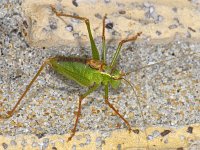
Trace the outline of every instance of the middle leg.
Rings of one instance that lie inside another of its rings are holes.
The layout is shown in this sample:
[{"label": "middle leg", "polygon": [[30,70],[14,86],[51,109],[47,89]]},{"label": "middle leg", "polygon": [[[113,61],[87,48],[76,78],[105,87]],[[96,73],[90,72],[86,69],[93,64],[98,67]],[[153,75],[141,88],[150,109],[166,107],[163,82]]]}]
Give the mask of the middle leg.
[{"label": "middle leg", "polygon": [[114,108],[114,106],[109,102],[108,97],[108,85],[105,85],[105,103],[119,116],[126,124],[130,133],[131,129],[131,127],[128,121],[120,114],[118,110]]},{"label": "middle leg", "polygon": [[77,126],[79,119],[80,115],[81,115],[82,101],[85,97],[91,93],[99,87],[99,85],[97,84],[95,85],[91,88],[85,93],[79,97],[79,103],[78,110],[75,123],[73,129],[72,128],[72,133],[68,139],[68,141],[70,141],[74,135],[75,135]]}]

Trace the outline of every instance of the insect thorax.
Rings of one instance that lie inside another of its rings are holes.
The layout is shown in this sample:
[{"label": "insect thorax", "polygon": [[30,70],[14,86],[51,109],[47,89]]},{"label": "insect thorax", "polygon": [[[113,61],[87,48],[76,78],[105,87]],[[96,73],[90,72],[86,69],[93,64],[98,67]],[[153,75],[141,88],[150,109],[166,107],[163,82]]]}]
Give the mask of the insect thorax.
[{"label": "insect thorax", "polygon": [[92,68],[96,69],[100,71],[105,71],[106,64],[103,62],[99,60],[91,59],[87,59],[86,64],[90,66]]},{"label": "insect thorax", "polygon": [[103,84],[108,84],[110,83],[113,88],[118,88],[121,82],[121,74],[119,70],[115,69],[111,69],[110,66],[109,66],[102,61],[99,60],[89,59],[86,62],[86,64],[90,66],[90,67],[99,71],[102,75],[103,76],[104,76]]},{"label": "insect thorax", "polygon": [[[111,84],[112,87],[116,89],[117,88],[118,88],[121,82],[121,79],[122,75],[120,71],[114,68],[113,70],[109,65],[108,65],[104,63],[101,63],[103,64],[99,65],[99,68],[95,68],[100,72],[101,75],[102,73],[103,78],[104,78],[102,82],[104,84]],[[98,63],[99,64],[100,60]]]}]

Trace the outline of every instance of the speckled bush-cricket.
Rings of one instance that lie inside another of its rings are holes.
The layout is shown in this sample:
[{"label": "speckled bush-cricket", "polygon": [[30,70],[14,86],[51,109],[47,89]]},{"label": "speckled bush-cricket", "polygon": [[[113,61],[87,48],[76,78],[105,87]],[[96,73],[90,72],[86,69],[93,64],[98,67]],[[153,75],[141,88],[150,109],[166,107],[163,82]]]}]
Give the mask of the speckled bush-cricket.
[{"label": "speckled bush-cricket", "polygon": [[48,65],[54,70],[65,77],[74,81],[80,85],[84,87],[89,87],[88,91],[79,96],[78,113],[77,111],[74,127],[73,127],[71,136],[68,139],[69,142],[75,134],[77,126],[81,112],[82,103],[83,99],[87,97],[91,93],[96,90],[99,86],[103,85],[105,94],[104,96],[105,102],[125,123],[129,130],[131,132],[131,127],[129,123],[119,112],[109,101],[108,97],[109,87],[110,84],[112,88],[116,89],[119,87],[122,80],[126,82],[134,89],[130,82],[124,78],[127,74],[122,72],[116,68],[116,63],[118,59],[122,45],[127,42],[134,41],[141,35],[141,31],[134,36],[130,38],[122,40],[119,43],[115,53],[114,54],[110,64],[107,64],[106,60],[106,56],[107,50],[106,52],[105,31],[105,24],[106,14],[103,19],[102,43],[102,54],[101,58],[97,49],[95,42],[92,35],[90,27],[90,23],[88,19],[84,17],[75,16],[62,13],[57,11],[54,6],[51,6],[52,11],[54,12],[56,16],[61,17],[68,17],[84,21],[86,25],[90,41],[92,53],[92,58],[80,58],[76,57],[58,56],[47,58],[43,63],[36,74],[28,85],[15,105],[11,110],[7,112],[7,118],[12,117],[16,109],[33,84],[44,68],[44,67]]}]

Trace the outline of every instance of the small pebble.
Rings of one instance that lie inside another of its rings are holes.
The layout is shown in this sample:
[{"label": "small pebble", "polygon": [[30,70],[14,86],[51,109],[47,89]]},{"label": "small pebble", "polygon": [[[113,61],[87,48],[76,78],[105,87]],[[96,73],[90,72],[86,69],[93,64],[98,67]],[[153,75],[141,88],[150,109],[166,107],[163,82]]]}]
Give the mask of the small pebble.
[{"label": "small pebble", "polygon": [[105,27],[108,29],[112,29],[113,27],[113,23],[111,22],[109,23],[107,23]]},{"label": "small pebble", "polygon": [[175,7],[174,7],[171,9],[175,12],[177,12],[177,8]]},{"label": "small pebble", "polygon": [[4,18],[7,12],[6,9],[1,9],[0,14],[0,18]]},{"label": "small pebble", "polygon": [[73,145],[72,148],[72,150],[76,150],[76,145]]},{"label": "small pebble", "polygon": [[72,4],[76,7],[78,7],[78,4],[76,0],[72,0]]},{"label": "small pebble", "polygon": [[189,30],[193,32],[196,32],[196,30],[190,27],[188,27]]},{"label": "small pebble", "polygon": [[57,23],[55,19],[51,18],[49,20],[49,27],[53,30],[57,29]]},{"label": "small pebble", "polygon": [[143,3],[144,7],[148,8],[152,5],[148,2],[145,2]]},{"label": "small pebble", "polygon": [[186,36],[187,38],[191,38],[192,37],[190,32],[188,31],[187,30]]},{"label": "small pebble", "polygon": [[36,142],[33,142],[32,145],[32,147],[36,147],[40,145]]},{"label": "small pebble", "polygon": [[110,0],[104,0],[105,3],[110,3]]},{"label": "small pebble", "polygon": [[2,143],[3,148],[6,149],[8,148],[8,144],[4,143]]},{"label": "small pebble", "polygon": [[135,130],[131,130],[136,134],[139,134],[140,131],[137,129],[133,129]]},{"label": "small pebble", "polygon": [[14,146],[18,145],[17,144],[15,140],[11,140],[10,143],[10,145]]},{"label": "small pebble", "polygon": [[149,8],[149,12],[150,14],[154,12],[155,8],[152,6]]},{"label": "small pebble", "polygon": [[148,135],[147,138],[147,140],[153,140],[153,136],[152,135]]},{"label": "small pebble", "polygon": [[186,137],[182,135],[180,135],[180,139],[181,141],[185,141],[186,139]]},{"label": "small pebble", "polygon": [[45,133],[39,133],[41,134],[36,134],[36,135],[39,139],[45,136]]},{"label": "small pebble", "polygon": [[159,134],[164,137],[165,136],[171,132],[170,130],[165,130]]},{"label": "small pebble", "polygon": [[3,80],[1,76],[0,77],[0,84],[3,84]]},{"label": "small pebble", "polygon": [[84,143],[80,143],[79,145],[80,147],[84,147],[86,145]]},{"label": "small pebble", "polygon": [[[71,21],[75,23],[80,23],[80,20],[73,18],[71,18]],[[78,14],[76,13],[71,14],[74,16],[78,16]]]},{"label": "small pebble", "polygon": [[102,138],[101,137],[97,137],[96,140],[96,145],[97,147],[101,147],[102,143]]},{"label": "small pebble", "polygon": [[78,38],[79,37],[79,33],[73,33],[74,38]]},{"label": "small pebble", "polygon": [[160,15],[158,15],[157,21],[160,22],[164,20],[164,17]]},{"label": "small pebble", "polygon": [[[63,5],[61,3],[57,3],[56,6],[56,10],[60,12],[64,11],[63,10]],[[62,0],[60,0],[60,1],[61,1]]]},{"label": "small pebble", "polygon": [[120,9],[119,14],[126,14],[126,11],[122,10],[121,11]]},{"label": "small pebble", "polygon": [[96,13],[95,16],[96,18],[101,19],[102,19],[102,16],[98,13]]},{"label": "small pebble", "polygon": [[181,25],[181,24],[178,18],[176,17],[174,18],[173,18],[175,22],[179,25]]},{"label": "small pebble", "polygon": [[117,146],[117,150],[121,150],[122,148],[121,149],[121,144],[118,144]]},{"label": "small pebble", "polygon": [[177,28],[177,25],[175,24],[173,24],[168,27],[169,29],[173,29]]},{"label": "small pebble", "polygon": [[49,143],[49,139],[48,138],[44,138],[43,141],[43,146],[44,148],[48,147]]},{"label": "small pebble", "polygon": [[188,127],[187,132],[191,134],[192,134],[193,130],[193,127]]},{"label": "small pebble", "polygon": [[88,133],[87,135],[85,135],[86,140],[85,144],[87,145],[91,143],[91,137]]},{"label": "small pebble", "polygon": [[160,136],[160,132],[158,130],[154,130],[156,131],[153,131],[152,136],[155,138],[159,136]]},{"label": "small pebble", "polygon": [[23,139],[21,143],[22,147],[25,147],[27,143],[25,139]]},{"label": "small pebble", "polygon": [[28,28],[28,24],[26,20],[25,21],[24,19],[23,24],[26,29]]},{"label": "small pebble", "polygon": [[168,139],[167,138],[162,141],[166,144],[168,143]]},{"label": "small pebble", "polygon": [[72,25],[68,25],[65,27],[67,31],[72,32],[73,30],[73,26]]},{"label": "small pebble", "polygon": [[54,146],[53,148],[52,146],[52,150],[56,150],[58,149]]},{"label": "small pebble", "polygon": [[158,36],[162,34],[161,32],[157,30],[156,33]]}]

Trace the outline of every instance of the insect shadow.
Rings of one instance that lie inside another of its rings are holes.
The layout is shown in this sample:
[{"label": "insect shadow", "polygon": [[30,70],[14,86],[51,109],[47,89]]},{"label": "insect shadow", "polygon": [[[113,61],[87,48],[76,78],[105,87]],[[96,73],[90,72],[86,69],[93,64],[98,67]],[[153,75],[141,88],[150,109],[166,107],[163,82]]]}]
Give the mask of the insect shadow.
[{"label": "insect shadow", "polygon": [[[104,88],[104,99],[106,104],[123,120],[127,127],[130,132],[132,131],[130,123],[122,116],[119,112],[109,101],[109,86],[115,89],[119,88],[122,80],[131,86],[137,98],[134,86],[124,77],[130,73],[125,73],[117,69],[117,61],[119,57],[122,46],[125,43],[134,41],[143,33],[141,32],[137,33],[136,35],[129,38],[124,39],[120,41],[116,50],[114,54],[110,64],[107,64],[106,57],[107,51],[105,39],[105,21],[107,14],[103,18],[102,41],[102,52],[101,57],[97,48],[91,32],[89,19],[83,17],[71,15],[60,12],[57,11],[55,7],[51,4],[51,9],[54,14],[58,17],[68,17],[83,21],[85,22],[87,29],[90,41],[91,46],[92,58],[73,57],[63,56],[58,56],[52,57],[45,59],[43,63],[36,74],[26,88],[13,108],[9,111],[7,111],[5,116],[0,116],[0,118],[4,119],[9,118],[13,116],[18,106],[40,74],[47,65],[53,70],[57,73],[68,79],[75,81],[79,85],[89,89],[84,93],[79,96],[79,100],[78,109],[74,126],[71,134],[67,141],[69,141],[72,139],[76,132],[77,127],[81,113],[82,103],[85,98],[94,91],[98,89],[102,85]],[[144,121],[144,119],[142,112],[141,113]],[[137,99],[138,103],[139,105],[139,101]]]}]

